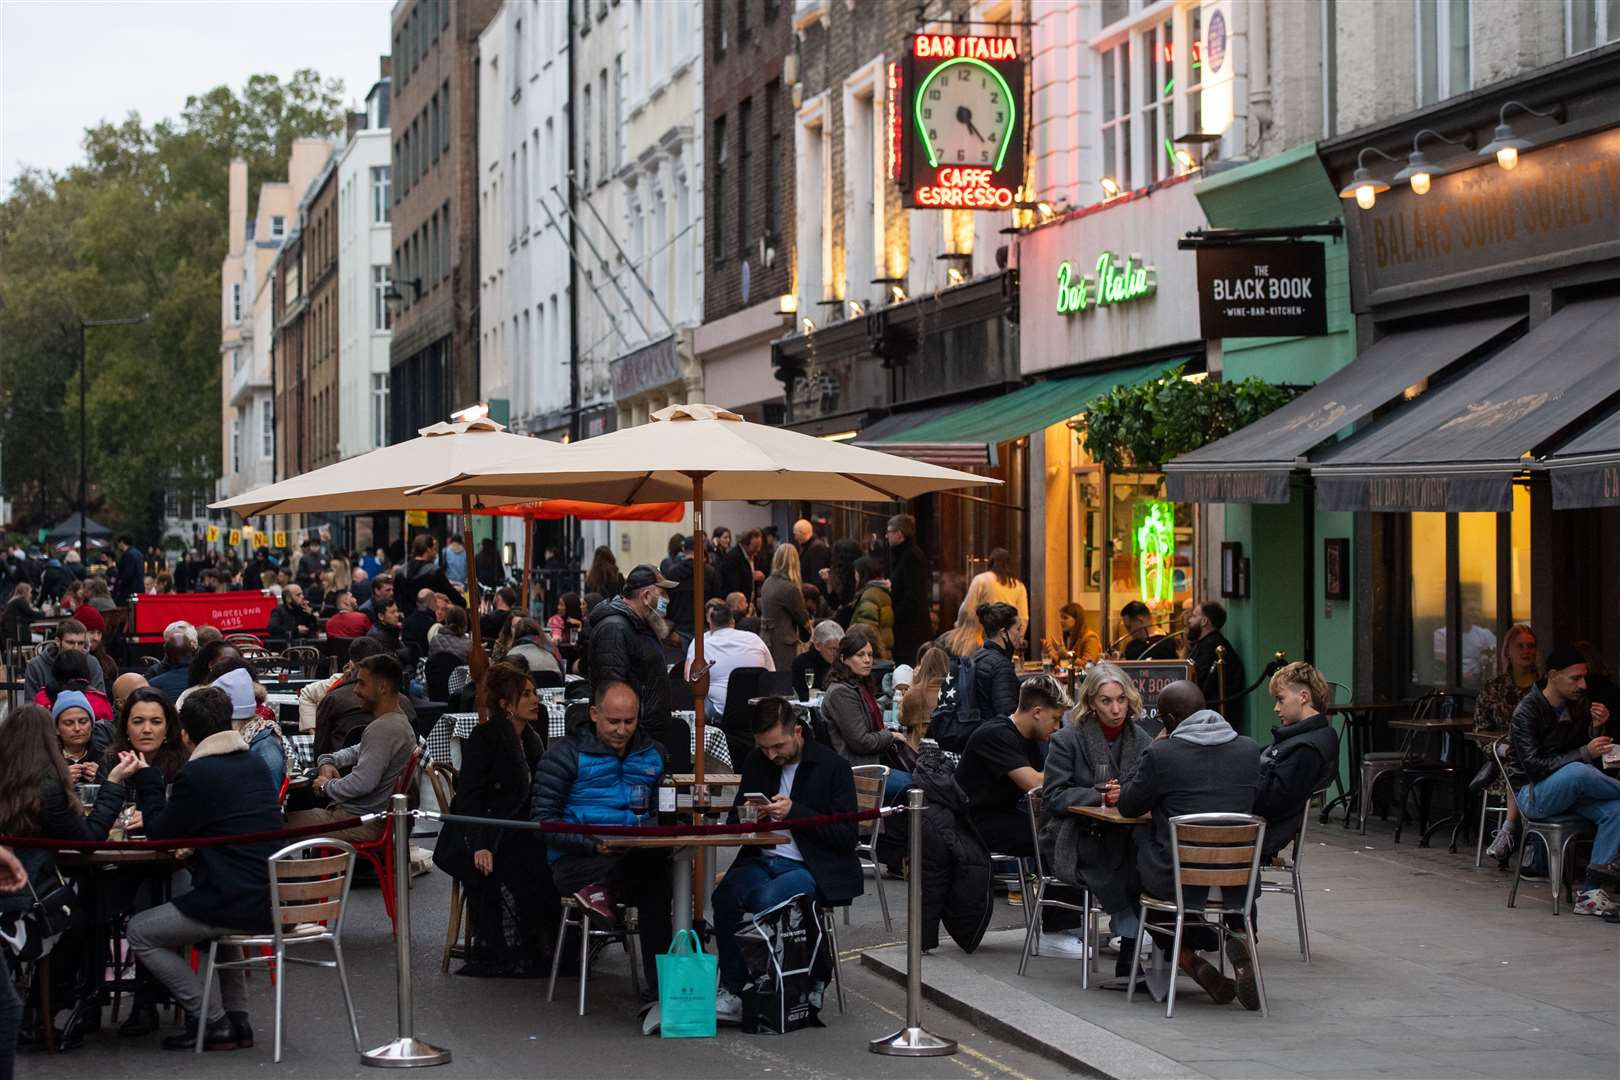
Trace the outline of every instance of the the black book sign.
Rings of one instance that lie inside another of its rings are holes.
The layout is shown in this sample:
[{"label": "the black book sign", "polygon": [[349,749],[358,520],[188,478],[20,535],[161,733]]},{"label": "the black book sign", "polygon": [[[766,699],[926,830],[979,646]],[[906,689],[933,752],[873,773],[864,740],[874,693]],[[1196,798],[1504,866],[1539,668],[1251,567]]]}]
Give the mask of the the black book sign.
[{"label": "the black book sign", "polygon": [[1311,336],[1326,334],[1326,278],[1323,245],[1313,242],[1200,247],[1197,252],[1200,321],[1202,338]]}]

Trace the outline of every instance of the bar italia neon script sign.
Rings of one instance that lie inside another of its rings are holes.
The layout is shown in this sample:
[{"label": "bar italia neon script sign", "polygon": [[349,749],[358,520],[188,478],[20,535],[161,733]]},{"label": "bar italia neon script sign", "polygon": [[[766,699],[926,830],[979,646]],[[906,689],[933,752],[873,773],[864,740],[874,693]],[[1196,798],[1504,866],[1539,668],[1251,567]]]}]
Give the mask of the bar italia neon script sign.
[{"label": "bar italia neon script sign", "polygon": [[1072,263],[1066,260],[1059,265],[1057,273],[1058,284],[1057,313],[1063,315],[1083,314],[1100,307],[1116,305],[1145,298],[1155,293],[1157,286],[1156,270],[1143,264],[1139,256],[1129,255],[1121,262],[1113,252],[1105,251],[1098,257],[1093,274],[1076,276]]},{"label": "bar italia neon script sign", "polygon": [[1023,183],[1025,118],[1023,105],[1024,65],[1015,37],[939,34],[914,35],[901,72],[890,74],[890,93],[904,87],[911,97],[899,116],[901,152],[891,152],[890,164],[903,188],[903,205],[913,208],[990,210],[1012,210]]}]

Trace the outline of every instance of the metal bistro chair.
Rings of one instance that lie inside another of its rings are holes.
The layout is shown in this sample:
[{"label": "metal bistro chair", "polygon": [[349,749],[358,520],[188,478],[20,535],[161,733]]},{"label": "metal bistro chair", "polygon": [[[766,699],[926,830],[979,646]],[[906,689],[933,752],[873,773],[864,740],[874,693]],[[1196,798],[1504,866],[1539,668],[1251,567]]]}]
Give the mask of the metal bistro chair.
[{"label": "metal bistro chair", "polygon": [[1260,892],[1293,896],[1301,957],[1306,965],[1311,962],[1308,934],[1308,929],[1301,873],[1301,866],[1309,821],[1312,815],[1312,807],[1317,799],[1325,800],[1330,786],[1326,785],[1312,795],[1311,801],[1307,802],[1298,831],[1294,839],[1292,857],[1285,866],[1262,867],[1263,870],[1287,870],[1287,880],[1266,880],[1263,876],[1260,882]]},{"label": "metal bistro chair", "polygon": [[[824,905],[818,901],[814,905],[820,920],[823,932],[830,944],[832,972],[838,1006],[841,1015],[846,1013],[846,1004],[841,975],[841,964],[834,912],[834,905]],[[849,904],[835,905],[843,908],[845,920],[848,919]]]},{"label": "metal bistro chair", "polygon": [[593,951],[592,944],[593,939],[602,947],[615,942],[622,943],[627,957],[633,992],[640,999],[640,981],[638,947],[639,927],[638,910],[632,906],[621,906],[621,920],[618,926],[607,928],[595,927],[582,904],[572,896],[562,897],[562,915],[554,948],[552,965],[546,999],[548,1003],[554,1001],[555,989],[569,927],[578,927],[581,937],[577,1015],[585,1016],[588,974]]},{"label": "metal bistro chair", "polygon": [[[1172,1017],[1176,998],[1177,963],[1188,913],[1215,917],[1207,924],[1219,934],[1218,947],[1224,952],[1225,939],[1233,935],[1221,917],[1238,914],[1244,923],[1244,939],[1253,962],[1263,1018],[1268,1015],[1260,956],[1254,933],[1251,911],[1259,891],[1259,872],[1265,828],[1264,819],[1250,814],[1204,813],[1170,817],[1170,843],[1176,895],[1173,901],[1142,895],[1140,913],[1141,926],[1127,992],[1127,1003],[1133,1000],[1148,932],[1173,935],[1168,960],[1170,971],[1166,1018]],[[1219,907],[1207,904],[1200,912],[1188,912],[1184,891],[1185,887],[1221,887],[1224,893]],[[1148,923],[1149,910],[1175,913],[1174,928]],[[1241,901],[1234,905],[1229,893],[1241,889]]]},{"label": "metal bistro chair", "polygon": [[[270,934],[229,934],[210,940],[203,976],[203,991],[198,1013],[200,1018],[195,1054],[203,1052],[211,984],[218,970],[268,968],[275,988],[274,1061],[280,1063],[282,1052],[287,962],[337,969],[356,1053],[362,1048],[342,950],[342,928],[355,868],[355,850],[346,842],[330,838],[305,838],[268,856],[273,928]],[[320,960],[287,955],[288,947],[323,943],[331,944],[333,960]],[[222,945],[253,949],[270,946],[269,955],[246,955],[237,961],[218,961],[217,950]],[[303,856],[312,849],[337,850],[338,854]]]},{"label": "metal bistro chair", "polygon": [[[861,822],[856,823],[858,840],[856,851],[863,874],[867,870],[872,870],[886,934],[892,932],[892,922],[887,902],[883,878],[884,871],[875,854],[884,820],[879,816],[870,822],[870,830],[864,839],[860,839]],[[856,793],[856,810],[862,812],[881,808],[891,768],[886,765],[859,765],[852,769]],[[850,919],[849,906],[844,906],[843,918],[847,926]]]},{"label": "metal bistro chair", "polygon": [[1498,775],[1497,781],[1486,785],[1480,794],[1480,814],[1476,844],[1475,868],[1480,868],[1483,864],[1483,857],[1486,848],[1489,822],[1494,819],[1504,824],[1513,797],[1512,792]]},{"label": "metal bistro chair", "polygon": [[[467,956],[465,943],[462,936],[466,905],[466,897],[457,878],[451,876],[449,916],[443,954],[441,961],[441,973],[448,973],[451,958],[463,959]],[[425,770],[433,791],[435,800],[442,812],[449,813],[453,804],[457,779],[456,770],[450,765],[430,761]]]},{"label": "metal bistro chair", "polygon": [[[1531,836],[1540,836],[1547,849],[1549,864],[1549,881],[1552,891],[1553,915],[1560,915],[1560,901],[1571,888],[1566,878],[1566,868],[1572,868],[1567,860],[1568,845],[1577,841],[1590,841],[1596,834],[1596,825],[1584,817],[1568,814],[1533,820],[1521,808],[1520,819],[1522,834],[1515,863],[1514,876],[1507,902],[1509,908],[1515,907],[1528,841]],[[1503,750],[1507,742],[1505,736],[1492,744],[1491,753],[1510,798],[1516,799],[1503,757]],[[1569,897],[1573,904],[1572,892]]]},{"label": "metal bistro chair", "polygon": [[1068,884],[1045,872],[1039,834],[1044,798],[1043,790],[1037,787],[1026,793],[1031,834],[1035,846],[1034,873],[1035,890],[1033,898],[1026,894],[1026,909],[1030,915],[1018,971],[1019,976],[1024,976],[1030,957],[1038,955],[1041,936],[1041,909],[1050,908],[1079,912],[1083,915],[1083,938],[1087,953],[1082,966],[1082,989],[1089,989],[1089,976],[1095,965],[1097,932],[1095,923],[1104,913],[1092,906],[1090,890],[1082,885],[1083,899],[1081,904],[1046,897],[1047,886]]},{"label": "metal bistro chair", "polygon": [[304,677],[313,678],[317,675],[323,659],[320,649],[311,645],[289,645],[283,652],[283,656],[289,664],[298,664]]}]

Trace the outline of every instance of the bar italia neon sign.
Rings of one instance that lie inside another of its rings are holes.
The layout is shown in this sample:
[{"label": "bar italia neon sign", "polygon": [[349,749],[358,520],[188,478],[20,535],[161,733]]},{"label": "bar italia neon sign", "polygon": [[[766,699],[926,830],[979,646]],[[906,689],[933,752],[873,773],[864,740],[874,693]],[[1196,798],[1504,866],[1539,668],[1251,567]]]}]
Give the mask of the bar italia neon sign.
[{"label": "bar italia neon sign", "polygon": [[1066,260],[1059,265],[1057,273],[1058,284],[1057,313],[1061,315],[1083,314],[1100,307],[1116,305],[1154,295],[1157,287],[1156,269],[1146,266],[1137,255],[1129,255],[1121,263],[1113,252],[1105,251],[1098,256],[1093,273],[1077,277],[1072,263]]},{"label": "bar italia neon sign", "polygon": [[902,86],[910,96],[908,106],[890,113],[891,126],[898,121],[904,130],[891,133],[891,141],[901,148],[890,156],[891,171],[903,188],[903,205],[913,208],[990,210],[1012,210],[1023,184],[1026,117],[1023,110],[1024,65],[1016,38],[942,34],[915,34],[900,71],[890,73],[889,90],[894,99]]}]

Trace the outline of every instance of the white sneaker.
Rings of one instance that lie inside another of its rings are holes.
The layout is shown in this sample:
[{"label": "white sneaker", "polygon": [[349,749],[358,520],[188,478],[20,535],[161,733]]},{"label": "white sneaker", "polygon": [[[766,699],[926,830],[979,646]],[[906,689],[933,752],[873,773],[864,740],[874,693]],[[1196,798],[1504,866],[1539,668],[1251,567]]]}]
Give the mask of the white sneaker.
[{"label": "white sneaker", "polygon": [[1058,931],[1060,932],[1044,933],[1040,938],[1039,955],[1049,957],[1059,957],[1077,959],[1085,959],[1087,955],[1087,945],[1080,931]]},{"label": "white sneaker", "polygon": [[717,989],[716,1002],[716,1021],[731,1023],[741,1023],[742,1004],[739,997],[721,986]]},{"label": "white sneaker", "polygon": [[1119,953],[1122,937],[1116,934],[1108,937],[1101,947],[1100,952],[1104,955],[1112,955],[1117,956]]},{"label": "white sneaker", "polygon": [[1602,916],[1617,909],[1617,905],[1603,889],[1597,888],[1579,893],[1573,909],[1576,914]]}]

